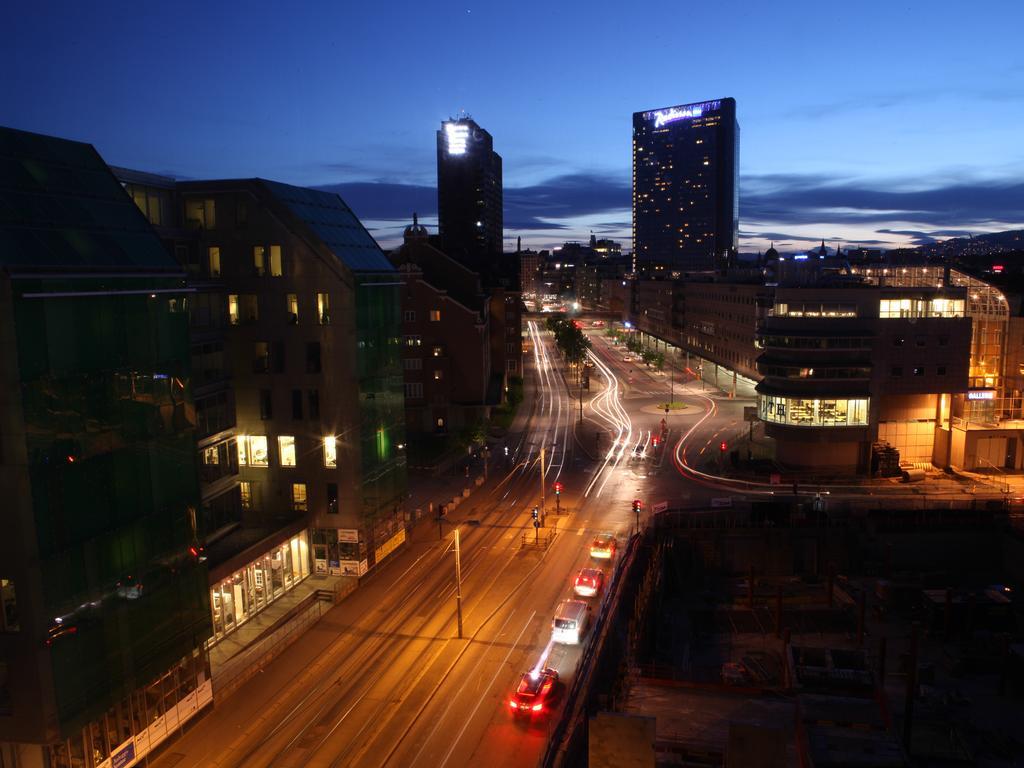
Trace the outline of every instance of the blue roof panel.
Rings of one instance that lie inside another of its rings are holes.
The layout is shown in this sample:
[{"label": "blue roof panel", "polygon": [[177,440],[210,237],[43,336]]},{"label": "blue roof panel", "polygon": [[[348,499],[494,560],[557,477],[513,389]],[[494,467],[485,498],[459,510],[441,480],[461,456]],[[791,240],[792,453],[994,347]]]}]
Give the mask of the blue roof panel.
[{"label": "blue roof panel", "polygon": [[297,217],[304,222],[341,262],[354,272],[393,272],[394,268],[380,247],[351,210],[337,194],[265,180],[261,180],[276,198],[281,202]]}]

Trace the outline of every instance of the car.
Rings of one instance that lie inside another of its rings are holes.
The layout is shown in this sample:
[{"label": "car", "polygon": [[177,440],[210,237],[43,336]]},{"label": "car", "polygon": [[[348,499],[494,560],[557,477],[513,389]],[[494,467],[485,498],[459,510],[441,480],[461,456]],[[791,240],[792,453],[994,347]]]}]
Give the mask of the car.
[{"label": "car", "polygon": [[633,360],[632,356],[627,355],[623,357],[623,362],[627,363],[631,363]]},{"label": "car", "polygon": [[551,667],[541,670],[533,670],[523,674],[516,690],[510,698],[508,704],[514,715],[538,715],[549,709],[557,694],[559,677],[557,671]]},{"label": "car", "polygon": [[616,541],[614,535],[609,533],[601,533],[593,541],[590,548],[590,553],[591,557],[601,559],[613,559],[616,548]]},{"label": "car", "polygon": [[604,573],[600,569],[594,568],[583,568],[579,572],[574,581],[574,590],[575,594],[585,597],[591,597],[596,595],[602,590],[604,579]]}]

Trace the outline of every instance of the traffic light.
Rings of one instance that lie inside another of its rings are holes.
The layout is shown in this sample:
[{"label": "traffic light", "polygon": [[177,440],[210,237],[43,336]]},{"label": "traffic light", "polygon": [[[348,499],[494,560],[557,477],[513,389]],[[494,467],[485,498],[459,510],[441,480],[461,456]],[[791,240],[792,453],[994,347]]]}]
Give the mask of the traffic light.
[{"label": "traffic light", "polygon": [[553,488],[556,496],[560,495],[564,485],[560,482],[555,482]]},{"label": "traffic light", "polygon": [[539,519],[539,511],[538,507],[534,507],[532,510],[532,517],[535,521]]},{"label": "traffic light", "polygon": [[652,441],[653,447],[657,448],[659,445],[660,440],[658,436],[653,436]]},{"label": "traffic light", "polygon": [[638,514],[642,509],[642,503],[640,499],[634,499],[632,503],[632,511]]},{"label": "traffic light", "polygon": [[722,441],[720,444],[720,451],[723,453],[727,450],[728,446],[726,441]]}]

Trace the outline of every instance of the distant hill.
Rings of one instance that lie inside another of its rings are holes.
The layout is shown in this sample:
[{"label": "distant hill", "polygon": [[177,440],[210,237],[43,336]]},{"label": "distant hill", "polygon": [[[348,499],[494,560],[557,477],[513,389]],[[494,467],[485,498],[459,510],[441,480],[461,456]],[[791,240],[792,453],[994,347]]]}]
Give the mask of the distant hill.
[{"label": "distant hill", "polygon": [[952,238],[938,242],[919,246],[911,250],[930,256],[939,256],[950,258],[992,255],[1017,251],[1024,251],[1024,230],[1012,230],[1010,231],[982,234],[972,237],[962,237]]}]

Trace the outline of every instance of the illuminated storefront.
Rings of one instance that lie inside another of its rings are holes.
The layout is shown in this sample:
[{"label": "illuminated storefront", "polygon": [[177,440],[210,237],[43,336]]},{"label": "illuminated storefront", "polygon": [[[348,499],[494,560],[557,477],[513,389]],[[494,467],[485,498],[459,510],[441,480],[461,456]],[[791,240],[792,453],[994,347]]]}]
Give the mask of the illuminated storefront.
[{"label": "illuminated storefront", "polygon": [[292,589],[310,574],[308,532],[303,531],[244,566],[211,588],[210,599],[214,631],[213,642],[229,634],[281,596]]},{"label": "illuminated storefront", "polygon": [[827,427],[864,426],[868,425],[868,398],[854,398],[814,399],[761,395],[758,399],[759,418],[767,422],[802,427]]}]

